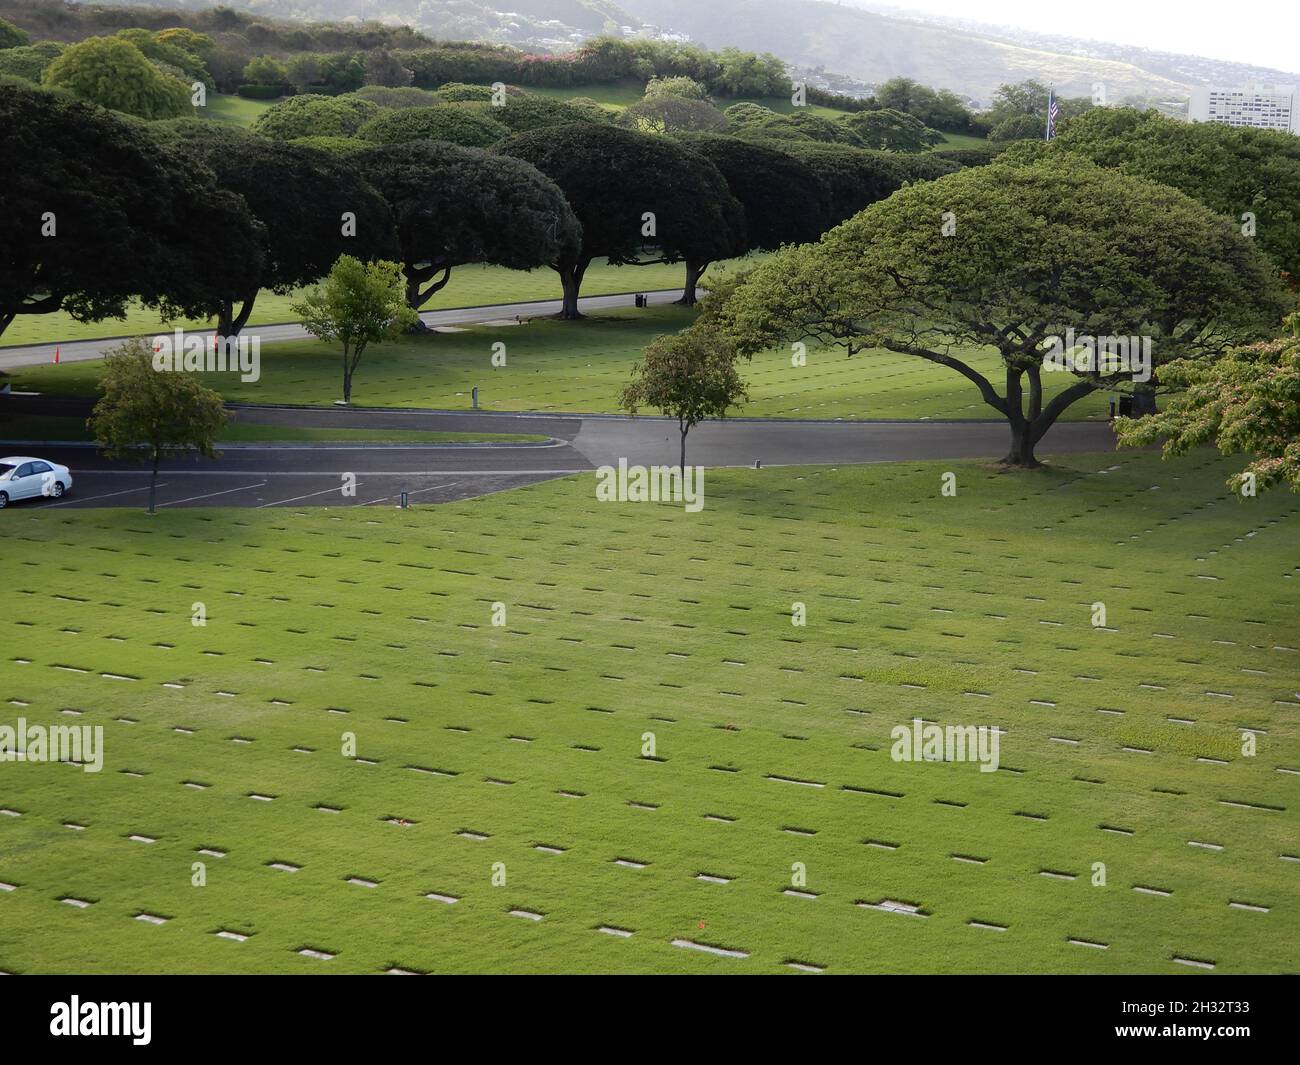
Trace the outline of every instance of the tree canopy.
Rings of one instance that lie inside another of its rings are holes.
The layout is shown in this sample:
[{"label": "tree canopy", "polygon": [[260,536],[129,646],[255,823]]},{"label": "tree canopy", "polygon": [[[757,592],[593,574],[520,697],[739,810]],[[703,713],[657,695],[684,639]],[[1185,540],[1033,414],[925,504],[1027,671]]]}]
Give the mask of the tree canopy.
[{"label": "tree canopy", "polygon": [[314,94],[302,94],[281,100],[259,115],[250,128],[253,132],[278,140],[290,140],[307,136],[351,136],[368,120],[380,113],[378,105],[360,97],[332,97]]},{"label": "tree canopy", "polygon": [[145,119],[170,118],[192,113],[190,85],[176,77],[160,71],[135,45],[124,38],[87,38],[66,48],[42,73],[42,85],[63,90],[80,99]]},{"label": "tree canopy", "polygon": [[[1184,123],[1154,111],[1140,112],[1133,109],[1097,108],[1070,120],[1050,143],[1037,150],[1052,155],[1067,153],[1083,156],[1099,164],[1175,187],[1254,232],[1254,237],[1279,268],[1300,277],[1300,137],[1281,131],[1229,127],[1219,123]],[[1253,225],[1247,226],[1247,215],[1253,215]]]},{"label": "tree canopy", "polygon": [[542,96],[530,95],[512,96],[508,94],[501,105],[492,107],[490,115],[497,122],[516,132],[577,122],[609,121],[609,114],[601,109],[595,112],[589,107],[575,106],[573,101],[561,101]]},{"label": "tree canopy", "polygon": [[200,120],[185,120],[161,127],[190,156],[211,167],[220,186],[242,197],[263,228],[265,266],[247,287],[226,293],[218,331],[224,336],[237,335],[246,322],[261,288],[283,294],[323,277],[342,253],[348,253],[365,260],[393,257],[397,251],[392,215],[380,194],[338,157],[302,146],[259,137],[226,125]]},{"label": "tree canopy", "polygon": [[647,97],[627,107],[617,118],[618,124],[628,129],[655,134],[671,134],[685,132],[719,131],[726,127],[726,119],[713,105],[705,101],[670,95],[663,95],[653,98]]},{"label": "tree canopy", "polygon": [[[1098,389],[1135,386],[1128,367],[1062,365],[1065,387],[1050,397],[1044,388],[1050,342],[1066,337],[1150,337],[1154,367],[1182,358],[1208,359],[1275,326],[1286,300],[1266,258],[1227,221],[1175,189],[1071,160],[1025,167],[999,162],[905,188],[828,233],[818,244],[784,249],[753,271],[722,310],[727,333],[743,355],[794,339],[811,338],[846,347],[850,355],[882,349],[923,359],[959,372],[975,385],[985,403],[1007,419],[1013,435],[1008,464],[1036,466],[1034,447],[1068,405]],[[997,352],[1003,368],[1003,391],[961,357],[976,348]]]},{"label": "tree canopy", "polygon": [[560,187],[582,226],[583,240],[578,249],[552,263],[565,285],[564,317],[578,317],[578,293],[588,264],[602,255],[617,263],[692,261],[702,262],[732,254],[737,245],[743,248],[743,212],[717,168],[672,140],[593,123],[583,123],[516,133],[493,150],[530,162]]},{"label": "tree canopy", "polygon": [[942,134],[928,127],[915,116],[895,110],[886,108],[879,110],[864,111],[845,116],[841,121],[843,125],[852,130],[864,147],[898,152],[919,153],[943,141]]},{"label": "tree canopy", "polygon": [[18,315],[64,310],[80,322],[124,315],[126,301],[133,296],[167,314],[203,317],[217,312],[221,294],[260,274],[262,250],[259,228],[241,197],[219,189],[210,169],[158,143],[145,126],[64,96],[14,84],[0,86],[0,174],[0,216],[4,230],[0,264],[0,333]]},{"label": "tree canopy", "polygon": [[747,250],[775,250],[783,245],[815,241],[827,227],[817,177],[809,166],[790,155],[769,147],[719,135],[697,135],[682,142],[715,165],[725,178],[730,191],[744,209]]},{"label": "tree canopy", "polygon": [[426,140],[437,140],[468,147],[487,147],[508,136],[511,131],[482,109],[484,105],[446,104],[432,108],[409,108],[381,113],[363,124],[356,133],[359,138],[378,144],[397,144]]},{"label": "tree canopy", "polygon": [[1275,486],[1287,485],[1294,491],[1300,491],[1300,315],[1289,317],[1283,337],[1233,349],[1217,361],[1207,364],[1188,361],[1173,362],[1162,371],[1164,381],[1181,389],[1159,413],[1139,419],[1117,419],[1116,427],[1121,444],[1143,447],[1163,440],[1165,456],[1184,454],[1197,447],[1214,444],[1224,455],[1245,453],[1250,460],[1246,468],[1229,478],[1229,486],[1246,497]]},{"label": "tree canopy", "polygon": [[453,268],[469,263],[492,263],[517,270],[543,266],[574,253],[580,243],[581,229],[560,189],[534,167],[518,158],[432,141],[372,148],[354,162],[358,169],[383,196],[392,212],[400,247],[408,304],[417,310],[448,282]]}]

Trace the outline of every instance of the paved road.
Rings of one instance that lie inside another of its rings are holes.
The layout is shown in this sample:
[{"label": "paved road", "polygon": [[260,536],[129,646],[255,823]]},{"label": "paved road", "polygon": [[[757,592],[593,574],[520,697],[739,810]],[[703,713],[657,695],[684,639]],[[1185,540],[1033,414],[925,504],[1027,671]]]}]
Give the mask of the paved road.
[{"label": "paved road", "polygon": [[[413,503],[446,502],[615,464],[623,457],[631,464],[675,464],[679,453],[676,423],[662,418],[528,414],[274,408],[241,408],[237,416],[245,423],[546,434],[552,441],[539,445],[247,445],[226,447],[218,462],[183,456],[164,463],[159,477],[161,506],[242,506],[395,505],[400,491],[409,491]],[[698,425],[688,437],[688,462],[711,467],[764,465],[841,464],[930,459],[998,459],[1008,448],[1008,430],[998,422],[822,422],[732,419]],[[20,503],[6,512],[6,520],[28,508],[140,506],[147,493],[148,473],[140,467],[106,461],[91,447],[42,447],[32,449],[73,469],[76,490],[63,500]],[[1112,450],[1115,439],[1106,423],[1064,423],[1054,427],[1039,449],[1041,456]],[[342,494],[346,474],[355,477],[355,495]]]},{"label": "paved road", "polygon": [[[493,305],[424,312],[420,316],[422,321],[431,328],[490,322],[557,314],[561,308],[561,300],[551,300]],[[23,366],[51,363],[57,344],[51,343],[0,348],[0,370],[9,370]],[[118,336],[90,340],[58,342],[60,362],[77,362],[100,358],[105,350],[119,344],[125,337]],[[308,338],[309,334],[297,323],[246,326],[245,335],[257,335],[263,344]],[[634,293],[580,298],[580,310],[587,312],[634,305]],[[681,289],[649,292],[650,304],[670,303],[680,297]],[[207,336],[211,333],[206,329],[186,334]]]}]

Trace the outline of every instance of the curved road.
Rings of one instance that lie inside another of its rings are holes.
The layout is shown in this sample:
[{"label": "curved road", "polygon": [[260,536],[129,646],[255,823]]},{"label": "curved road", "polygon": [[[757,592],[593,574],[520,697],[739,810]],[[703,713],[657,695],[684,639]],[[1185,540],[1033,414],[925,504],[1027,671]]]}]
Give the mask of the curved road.
[{"label": "curved road", "polygon": [[[247,424],[541,434],[552,438],[546,445],[354,445],[350,444],[228,445],[217,462],[189,456],[165,461],[159,476],[159,506],[395,505],[403,489],[415,504],[461,499],[618,463],[675,465],[678,458],[677,423],[664,418],[366,409],[236,407],[237,419]],[[934,459],[997,459],[1008,449],[1008,430],[1003,422],[831,422],[730,419],[698,425],[688,436],[687,462],[710,467],[842,464]],[[75,480],[74,491],[61,501],[39,500],[18,507],[91,507],[140,506],[146,498],[149,472],[139,466],[107,461],[92,446],[32,445],[25,449],[71,467]],[[1114,434],[1106,423],[1059,423],[1038,447],[1041,456],[1113,450]],[[342,494],[346,474],[355,478],[355,495]]]}]

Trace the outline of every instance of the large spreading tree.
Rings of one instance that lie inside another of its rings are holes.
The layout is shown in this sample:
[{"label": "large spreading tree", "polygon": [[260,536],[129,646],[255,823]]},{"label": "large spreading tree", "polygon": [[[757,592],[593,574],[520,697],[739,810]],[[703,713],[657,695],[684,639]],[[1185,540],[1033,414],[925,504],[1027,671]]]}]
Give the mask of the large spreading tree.
[{"label": "large spreading tree", "polygon": [[0,86],[0,243],[0,334],[19,315],[65,311],[81,322],[123,316],[132,296],[168,316],[204,317],[217,313],[223,293],[254,282],[262,268],[262,233],[242,198],[217,186],[213,173],[196,160],[156,140],[145,125],[60,95],[10,84]]},{"label": "large spreading tree", "polygon": [[637,265],[672,262],[704,263],[744,251],[744,214],[716,166],[666,137],[642,134],[593,123],[539,129],[514,135],[493,150],[529,162],[559,185],[582,226],[583,240],[576,250],[562,255],[550,264],[560,274],[564,296],[561,318],[579,319],[578,300],[583,277],[593,259],[604,256],[612,263]]},{"label": "large spreading tree", "polygon": [[383,197],[391,210],[400,247],[408,306],[417,311],[449,281],[453,268],[472,263],[489,263],[517,270],[543,266],[574,254],[580,245],[581,229],[560,189],[532,165],[515,158],[434,140],[373,148],[352,162]]},{"label": "large spreading tree", "polygon": [[[697,135],[683,141],[689,148],[711,162],[722,174],[731,193],[741,205],[744,213],[745,251],[774,251],[784,245],[815,241],[827,226],[824,198],[820,194],[818,179],[809,167],[792,156],[772,148],[722,135]],[[688,263],[688,276],[681,303],[690,306],[696,303],[696,286],[708,263]]]},{"label": "large spreading tree", "polygon": [[1231,218],[1257,241],[1280,269],[1300,278],[1300,138],[1286,132],[1232,127],[1217,123],[1192,123],[1171,119],[1157,112],[1118,108],[1097,108],[1069,120],[1050,144],[1019,147],[1016,153],[1080,155],[1096,163],[1173,186]]},{"label": "large spreading tree", "polygon": [[[1064,164],[993,164],[910,186],[831,231],[818,244],[787,248],[753,271],[721,311],[725,334],[745,356],[802,337],[842,346],[853,354],[885,350],[952,369],[970,381],[988,406],[1007,420],[1012,435],[1007,465],[1036,466],[1035,446],[1071,404],[1100,389],[1155,386],[1160,364],[1177,359],[1210,360],[1237,342],[1254,339],[1273,329],[1288,301],[1270,263],[1230,222],[1176,190],[1073,159]],[[1055,337],[1064,342],[1071,329],[1076,337],[1150,337],[1155,374],[1147,385],[1135,385],[1130,368],[1080,359],[1077,351],[1045,365]],[[996,352],[1002,368],[1002,389],[966,359],[975,352]],[[1053,392],[1051,367],[1059,366],[1063,387]]]},{"label": "large spreading tree", "polygon": [[226,125],[200,120],[186,120],[162,127],[191,156],[210,166],[222,187],[241,196],[264,228],[264,265],[261,273],[239,289],[226,292],[217,316],[220,336],[236,336],[245,327],[261,289],[283,295],[325,276],[340,255],[350,254],[365,261],[393,257],[397,250],[393,219],[381,195],[343,158],[311,148],[256,136]]}]

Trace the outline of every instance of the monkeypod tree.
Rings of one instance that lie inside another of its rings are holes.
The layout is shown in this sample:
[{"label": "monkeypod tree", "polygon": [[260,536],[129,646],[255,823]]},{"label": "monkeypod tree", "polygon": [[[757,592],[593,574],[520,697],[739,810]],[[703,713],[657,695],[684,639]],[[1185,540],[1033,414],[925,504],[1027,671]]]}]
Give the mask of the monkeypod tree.
[{"label": "monkeypod tree", "polygon": [[[1212,360],[1235,342],[1256,338],[1275,326],[1287,300],[1269,262],[1235,226],[1177,190],[1096,167],[1074,158],[1060,164],[992,164],[907,187],[831,231],[816,244],[784,249],[750,274],[722,309],[723,332],[745,356],[791,340],[809,338],[842,346],[852,355],[882,349],[945,366],[973,382],[985,403],[1006,419],[1012,432],[1007,465],[1036,467],[1035,446],[1065,410],[1084,395],[1140,380],[1140,359],[1081,359],[1072,338],[1149,338],[1152,369],[1175,359]],[[963,359],[964,352],[990,349],[1001,357],[1003,390]],[[1064,385],[1052,392],[1052,377]]]},{"label": "monkeypod tree", "polygon": [[221,124],[196,119],[163,125],[162,130],[187,155],[211,167],[221,187],[242,197],[263,228],[263,269],[239,288],[225,291],[218,314],[218,334],[235,337],[246,325],[260,289],[286,294],[326,275],[339,256],[346,253],[363,260],[391,258],[397,251],[393,219],[386,203],[377,191],[358,175],[354,167],[336,155],[258,136]]},{"label": "monkeypod tree", "polygon": [[819,183],[827,225],[835,225],[853,216],[871,204],[885,198],[901,187],[904,177],[896,160],[884,155],[844,146],[793,141],[779,144],[761,142],[785,152],[806,166],[816,177]]},{"label": "monkeypod tree", "polygon": [[154,139],[149,127],[60,95],[14,85],[0,85],[0,232],[0,334],[17,315],[66,311],[78,322],[125,316],[126,302],[133,297],[169,316],[206,317],[217,312],[223,292],[255,282],[262,269],[262,233],[241,197],[219,188],[210,169]]},{"label": "monkeypod tree", "polygon": [[383,196],[393,215],[400,249],[408,305],[416,311],[449,282],[452,268],[469,263],[490,263],[518,270],[542,266],[575,255],[581,243],[581,228],[559,188],[533,166],[516,158],[434,141],[375,147],[353,161],[358,170]]},{"label": "monkeypod tree", "polygon": [[[818,180],[811,169],[790,155],[765,146],[751,143],[729,136],[699,135],[687,138],[682,142],[693,151],[707,159],[721,172],[733,197],[740,203],[744,213],[746,242],[744,251],[774,251],[784,245],[814,242],[826,228],[825,206]],[[680,302],[689,306],[696,302],[695,284],[709,264],[697,262]]]},{"label": "monkeypod tree", "polygon": [[1142,112],[1121,108],[1096,108],[1070,120],[1049,144],[1015,149],[1020,152],[1081,155],[1098,164],[1171,185],[1235,220],[1246,234],[1254,237],[1279,269],[1300,277],[1300,138],[1286,132],[1231,127],[1217,123],[1189,123],[1169,118],[1155,111]]},{"label": "monkeypod tree", "polygon": [[697,264],[740,253],[745,247],[743,211],[714,165],[671,139],[590,123],[540,129],[515,135],[494,148],[496,152],[528,161],[560,187],[583,228],[581,246],[550,263],[560,275],[564,293],[562,318],[579,319],[578,300],[583,277],[592,260],[603,255],[613,263],[638,265],[684,261]]},{"label": "monkeypod tree", "polygon": [[713,105],[705,101],[669,95],[647,97],[625,108],[616,121],[621,127],[646,133],[661,134],[720,131],[726,128],[727,120]]},{"label": "monkeypod tree", "polygon": [[942,133],[927,127],[916,117],[896,110],[886,109],[859,112],[845,116],[840,122],[856,135],[864,147],[898,152],[919,153],[943,141]]}]

